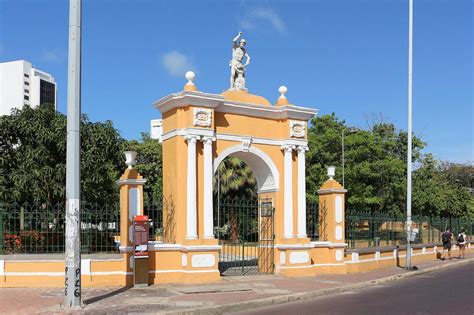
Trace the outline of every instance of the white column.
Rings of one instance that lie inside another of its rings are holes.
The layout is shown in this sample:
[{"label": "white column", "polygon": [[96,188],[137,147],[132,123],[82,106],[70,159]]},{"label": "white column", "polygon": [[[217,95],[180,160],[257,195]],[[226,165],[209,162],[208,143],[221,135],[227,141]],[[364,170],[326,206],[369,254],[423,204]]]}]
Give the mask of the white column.
[{"label": "white column", "polygon": [[203,137],[204,149],[204,183],[203,187],[204,191],[204,212],[203,216],[204,230],[204,239],[214,239],[213,226],[213,189],[212,185],[213,177],[213,171],[212,148],[212,143],[215,139],[211,137]]},{"label": "white column", "polygon": [[293,202],[292,179],[293,178],[292,171],[292,153],[294,146],[289,145],[285,145],[281,147],[284,151],[284,233],[283,238],[290,238],[294,237],[293,230]]},{"label": "white column", "polygon": [[199,136],[191,135],[185,137],[188,143],[187,172],[187,228],[186,239],[198,239],[197,230],[197,209],[196,202],[197,198],[196,193],[196,142],[199,138]]},{"label": "white column", "polygon": [[309,149],[305,146],[298,146],[298,190],[298,198],[297,202],[298,206],[298,229],[297,238],[307,238],[306,229],[306,196],[305,173],[305,152]]}]

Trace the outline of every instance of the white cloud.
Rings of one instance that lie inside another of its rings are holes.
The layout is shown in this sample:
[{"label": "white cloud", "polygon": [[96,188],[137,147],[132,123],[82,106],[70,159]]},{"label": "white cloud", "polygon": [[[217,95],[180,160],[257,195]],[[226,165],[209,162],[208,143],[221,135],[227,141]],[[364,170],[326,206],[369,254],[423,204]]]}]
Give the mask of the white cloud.
[{"label": "white cloud", "polygon": [[170,75],[178,77],[184,76],[185,73],[190,70],[195,70],[195,68],[188,59],[188,57],[182,53],[174,50],[166,53],[162,56],[161,60],[164,67]]},{"label": "white cloud", "polygon": [[54,49],[43,49],[40,58],[42,61],[52,63],[61,63],[66,57],[66,53],[60,49],[56,48]]},{"label": "white cloud", "polygon": [[265,24],[270,25],[273,29],[281,34],[285,34],[287,31],[287,27],[285,23],[277,13],[273,9],[269,8],[255,8],[250,10],[240,22],[240,28],[249,30],[253,29],[259,26],[264,26]]}]

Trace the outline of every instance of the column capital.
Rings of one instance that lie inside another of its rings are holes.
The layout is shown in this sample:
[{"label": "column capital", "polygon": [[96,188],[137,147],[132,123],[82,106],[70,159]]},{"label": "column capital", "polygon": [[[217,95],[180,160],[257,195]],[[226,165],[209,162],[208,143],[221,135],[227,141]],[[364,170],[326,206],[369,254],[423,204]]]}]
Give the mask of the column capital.
[{"label": "column capital", "polygon": [[217,140],[216,139],[215,137],[206,136],[202,136],[201,140],[204,144],[209,145],[213,144],[211,143]]},{"label": "column capital", "polygon": [[281,146],[281,150],[286,151],[284,152],[289,152],[291,153],[296,148],[295,145],[286,144]]},{"label": "column capital", "polygon": [[200,140],[201,137],[197,135],[196,135],[189,134],[184,137],[184,139],[189,143],[195,143],[198,141],[196,140]]},{"label": "column capital", "polygon": [[303,153],[303,154],[307,151],[309,150],[308,146],[304,145],[299,145],[297,148],[298,153]]}]

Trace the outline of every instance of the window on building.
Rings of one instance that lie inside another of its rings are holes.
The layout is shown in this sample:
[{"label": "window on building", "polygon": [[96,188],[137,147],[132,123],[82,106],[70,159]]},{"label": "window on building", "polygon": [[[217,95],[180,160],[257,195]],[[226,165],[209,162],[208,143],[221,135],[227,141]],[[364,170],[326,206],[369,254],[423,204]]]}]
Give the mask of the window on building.
[{"label": "window on building", "polygon": [[29,96],[25,95],[24,94],[24,98],[25,100],[29,100]]},{"label": "window on building", "polygon": [[24,77],[29,78],[30,77],[29,74],[24,74]]},{"label": "window on building", "polygon": [[29,94],[29,90],[28,89],[24,89],[24,92]]},{"label": "window on building", "polygon": [[27,83],[26,81],[23,83],[27,86],[29,86],[30,85],[28,81]]},{"label": "window on building", "polygon": [[55,85],[49,82],[42,80],[40,80],[40,105],[43,104],[55,104]]}]

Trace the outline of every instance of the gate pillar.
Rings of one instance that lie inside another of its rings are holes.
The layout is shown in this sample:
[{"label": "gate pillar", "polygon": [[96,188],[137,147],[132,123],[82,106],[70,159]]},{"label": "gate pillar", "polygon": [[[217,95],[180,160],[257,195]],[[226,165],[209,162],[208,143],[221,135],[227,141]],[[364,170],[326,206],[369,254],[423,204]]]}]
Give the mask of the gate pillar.
[{"label": "gate pillar", "polygon": [[119,249],[122,254],[124,263],[124,269],[126,273],[126,285],[133,285],[133,267],[134,269],[133,257],[134,250],[133,243],[133,217],[136,215],[143,215],[143,186],[146,181],[134,168],[136,152],[127,151],[125,154],[128,167],[117,182],[120,188],[120,245]]},{"label": "gate pillar", "polygon": [[312,252],[313,260],[318,262],[314,265],[315,273],[346,273],[346,266],[344,262],[345,250],[346,245],[345,240],[345,193],[348,191],[342,187],[333,177],[335,174],[335,167],[328,167],[328,173],[329,179],[324,183],[318,191],[319,197],[319,242],[312,242],[315,247]]}]

